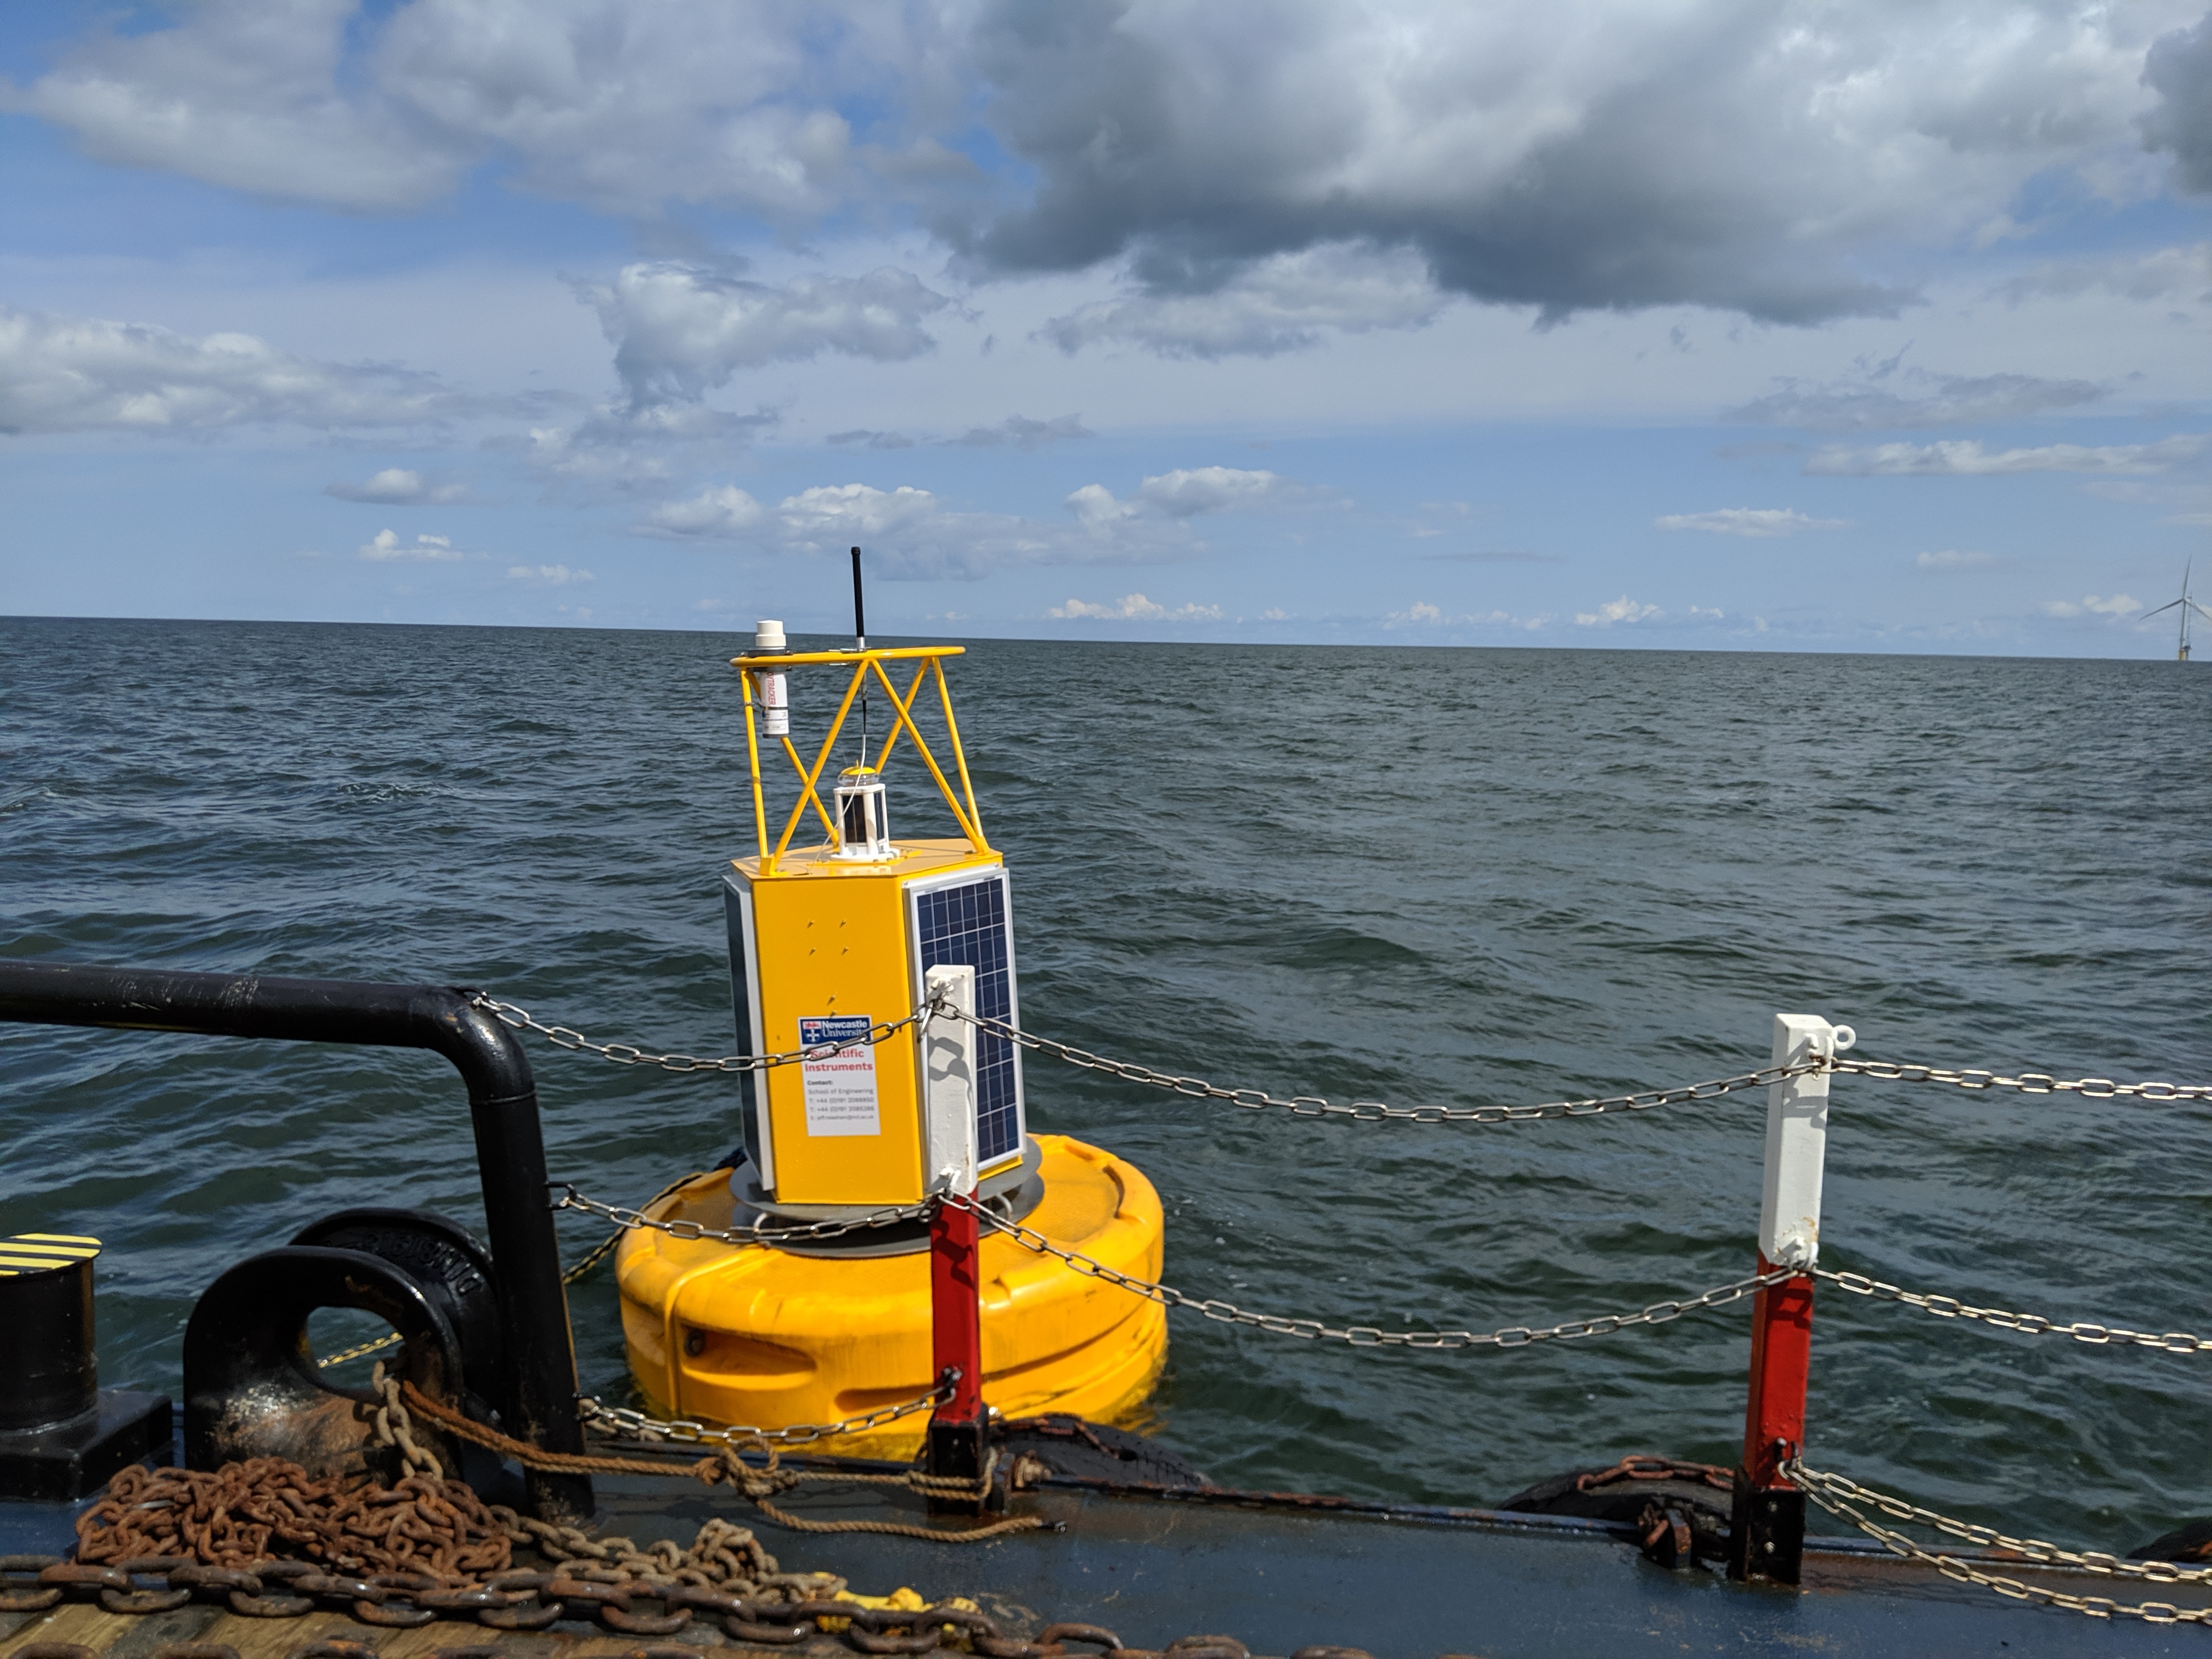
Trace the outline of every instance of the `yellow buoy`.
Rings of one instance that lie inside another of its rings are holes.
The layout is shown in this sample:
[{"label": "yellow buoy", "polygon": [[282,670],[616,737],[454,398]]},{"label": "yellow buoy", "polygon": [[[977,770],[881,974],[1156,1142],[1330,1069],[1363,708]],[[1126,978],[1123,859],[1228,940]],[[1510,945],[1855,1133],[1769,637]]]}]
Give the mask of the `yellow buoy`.
[{"label": "yellow buoy", "polygon": [[[637,1230],[625,1237],[616,1257],[629,1365],[654,1409],[695,1419],[769,1427],[838,1422],[927,1394],[933,1384],[928,1255],[924,1252],[834,1259]],[[1060,1410],[1103,1422],[1127,1417],[1148,1395],[1165,1357],[1165,1310],[999,1235],[986,1234],[981,1248],[984,1401],[1010,1418]],[[1039,1135],[1045,1198],[1023,1224],[1121,1273],[1156,1280],[1161,1270],[1162,1206],[1152,1183],[1127,1161],[1071,1138]],[[718,1172],[684,1188],[649,1212],[658,1218],[726,1227],[735,1206],[726,1176]],[[870,1433],[823,1443],[823,1449],[862,1455],[907,1458],[920,1445],[925,1418],[916,1413]]]},{"label": "yellow buoy", "polygon": [[[688,1183],[653,1206],[651,1219],[761,1234],[957,1195],[1119,1273],[1155,1281],[1162,1272],[1163,1210],[1150,1181],[1125,1159],[1069,1138],[1028,1134],[1021,1049],[1004,1034],[1018,1023],[1010,889],[1003,856],[986,840],[942,665],[957,646],[786,653],[780,623],[762,623],[756,652],[735,659],[744,690],[757,850],[731,862],[724,881],[738,1028],[753,1054],[805,1056],[741,1078],[744,1149],[735,1166]],[[931,1255],[922,1227],[914,1224],[784,1242],[736,1243],[639,1228],[626,1235],[616,1257],[629,1368],[657,1413],[767,1429],[839,1423],[926,1395],[942,1382],[933,1355]],[[978,1258],[983,1403],[1012,1418],[1060,1411],[1102,1420],[1125,1418],[1144,1401],[1165,1360],[1165,1310],[985,1224]],[[960,835],[903,842],[890,836],[885,769],[904,745],[928,771]],[[791,669],[849,669],[842,699],[811,763],[791,740]],[[830,804],[820,788],[854,707],[872,687],[890,702],[890,726],[872,763],[866,751],[835,775]],[[925,1418],[916,1413],[823,1443],[853,1454],[904,1456],[921,1443]],[[795,797],[773,839],[762,738],[781,745],[797,778]],[[938,692],[945,759],[930,746],[915,716],[926,679]],[[810,817],[827,832],[819,845],[793,846]],[[931,998],[974,1018],[916,1017]],[[895,685],[890,668],[912,666],[911,684]]]}]

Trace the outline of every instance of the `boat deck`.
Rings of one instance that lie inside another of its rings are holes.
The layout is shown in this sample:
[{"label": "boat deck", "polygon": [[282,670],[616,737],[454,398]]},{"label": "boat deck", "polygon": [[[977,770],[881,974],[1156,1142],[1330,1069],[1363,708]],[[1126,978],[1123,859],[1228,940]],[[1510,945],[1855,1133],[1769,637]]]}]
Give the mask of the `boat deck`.
[{"label": "boat deck", "polygon": [[[1012,1636],[1068,1620],[1106,1626],[1131,1647],[1158,1650],[1188,1634],[1231,1634],[1260,1655],[1288,1655],[1312,1644],[1361,1648],[1380,1659],[1660,1654],[2161,1655],[2202,1648],[2203,1632],[2018,1604],[1852,1540],[1808,1540],[1803,1593],[1729,1584],[1716,1570],[1667,1571],[1643,1559],[1624,1529],[1598,1522],[1246,1493],[1194,1499],[1057,1480],[1018,1501],[1065,1528],[957,1546],[870,1534],[799,1535],[759,1522],[726,1494],[684,1490],[665,1480],[609,1478],[599,1484],[605,1528],[646,1543],[665,1536],[688,1545],[702,1522],[716,1514],[752,1524],[787,1570],[835,1571],[866,1595],[909,1586],[927,1599],[970,1596]],[[119,1659],[143,1659],[164,1643],[223,1643],[246,1659],[283,1659],[307,1644],[335,1638],[368,1643],[385,1659],[474,1648],[519,1659],[601,1659],[661,1644],[748,1653],[851,1653],[843,1639],[826,1634],[801,1647],[770,1649],[733,1641],[703,1620],[664,1639],[621,1636],[580,1620],[518,1634],[447,1620],[416,1631],[372,1629],[335,1612],[289,1620],[242,1619],[212,1603],[135,1618],[73,1601],[41,1613],[0,1613],[0,1659],[35,1641],[72,1641]],[[902,1491],[817,1484],[786,1502],[810,1519],[921,1519],[918,1501]],[[69,1540],[67,1510],[0,1504],[0,1552],[61,1549]],[[1997,1571],[2081,1595],[2112,1593],[2113,1581],[1982,1557]]]}]

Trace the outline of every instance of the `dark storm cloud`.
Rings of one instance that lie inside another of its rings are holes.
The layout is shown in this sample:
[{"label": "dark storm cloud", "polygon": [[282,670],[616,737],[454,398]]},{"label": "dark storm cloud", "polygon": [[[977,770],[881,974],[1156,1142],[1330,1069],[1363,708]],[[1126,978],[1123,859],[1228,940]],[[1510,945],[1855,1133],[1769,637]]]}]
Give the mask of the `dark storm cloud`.
[{"label": "dark storm cloud", "polygon": [[[1776,66],[1778,40],[1796,9],[1722,5],[1659,28],[1624,19],[1616,48],[1585,41],[1566,58],[1538,18],[1480,9],[1413,26],[1425,51],[1394,56],[1382,30],[1338,6],[1227,1],[1145,32],[1123,0],[1000,0],[977,24],[975,61],[999,89],[992,124],[1038,177],[1033,200],[994,219],[945,228],[980,267],[1001,272],[1078,270],[1121,257],[1151,294],[1215,293],[1257,261],[1326,244],[1417,252],[1440,287],[1481,301],[1530,305],[1553,319],[1582,309],[1696,302],[1788,323],[1897,310],[1911,290],[1855,270],[1843,256],[1848,239],[1868,229],[1866,182],[1848,178],[1863,156],[1837,133],[1837,111],[1816,120],[1805,108],[1806,82],[1883,68],[1884,50],[1867,29],[1812,67]],[[1942,142],[1973,145],[1972,119]]]},{"label": "dark storm cloud", "polygon": [[745,285],[726,252],[679,228],[690,207],[732,212],[793,234],[911,216],[940,233],[965,276],[1104,270],[1121,287],[1046,321],[1040,335],[1068,351],[1125,347],[1198,359],[1302,350],[1339,334],[1422,327],[1454,296],[1532,308],[1547,322],[1582,311],[1697,304],[1787,324],[1896,312],[1950,252],[2016,234],[2022,195],[2106,199],[2144,143],[2173,155],[2181,187],[2212,191],[2212,19],[2175,31],[2169,0],[2081,6],[2068,0],[1674,0],[1655,6],[1604,0],[952,0],[895,7],[877,1],[404,0],[363,25],[354,0],[204,0],[143,27],[90,27],[26,85],[0,80],[0,109],[46,120],[102,161],[181,172],[229,188],[361,212],[414,213],[485,175],[637,222],[653,258],[605,290],[632,396],[696,398],[743,368],[836,352],[896,362],[928,349],[923,321],[949,301],[903,271]]},{"label": "dark storm cloud", "polygon": [[2144,139],[2151,149],[2172,151],[2176,159],[2175,177],[2183,189],[2197,192],[2212,192],[2212,13],[2192,27],[2170,32],[2154,43],[2148,55],[2143,80],[2160,95],[2161,102],[2144,122]]}]

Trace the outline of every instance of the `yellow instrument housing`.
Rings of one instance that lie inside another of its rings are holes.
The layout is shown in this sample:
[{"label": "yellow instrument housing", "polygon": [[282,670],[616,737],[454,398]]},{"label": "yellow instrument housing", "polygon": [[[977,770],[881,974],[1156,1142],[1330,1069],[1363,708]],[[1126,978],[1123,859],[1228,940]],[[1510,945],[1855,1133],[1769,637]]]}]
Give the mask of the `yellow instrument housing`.
[{"label": "yellow instrument housing", "polygon": [[[615,1257],[629,1365],[656,1414],[764,1427],[838,1422],[927,1394],[934,1383],[927,1254],[836,1258],[675,1237],[642,1228],[626,1233]],[[984,1401],[1012,1418],[1065,1411],[1097,1421],[1127,1420],[1143,1405],[1165,1359],[1166,1310],[986,1229],[981,1249]],[[1164,1212],[1152,1183],[1128,1161],[1066,1136],[1038,1135],[1046,1195],[1024,1224],[1130,1276],[1157,1281],[1162,1270]],[[726,1175],[719,1171],[688,1184],[647,1211],[653,1218],[726,1227],[734,1207]],[[819,1443],[823,1451],[905,1459],[919,1448],[927,1413],[916,1413],[873,1431]]]},{"label": "yellow instrument housing", "polygon": [[[732,882],[746,909],[732,937],[733,965],[749,976],[757,1052],[789,1052],[808,1045],[799,1022],[810,1017],[860,1017],[879,1023],[905,1017],[919,1000],[921,975],[912,957],[908,896],[915,886],[965,873],[1003,871],[1001,855],[958,840],[899,842],[896,863],[840,862],[828,848],[803,848],[774,861],[754,856],[733,860]],[[748,1141],[768,1194],[778,1204],[890,1206],[918,1203],[925,1190],[919,1029],[878,1043],[873,1049],[878,1129],[875,1134],[810,1134],[803,1067],[787,1065],[768,1071],[756,1085],[760,1141]],[[1019,1159],[1018,1139],[1012,1152],[983,1165],[986,1176]]]}]

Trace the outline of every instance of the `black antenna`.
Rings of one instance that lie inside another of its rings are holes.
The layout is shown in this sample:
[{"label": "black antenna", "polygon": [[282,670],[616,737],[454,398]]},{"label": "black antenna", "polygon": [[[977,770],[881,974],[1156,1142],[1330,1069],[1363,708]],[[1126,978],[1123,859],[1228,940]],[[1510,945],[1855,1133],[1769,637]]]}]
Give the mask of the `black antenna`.
[{"label": "black antenna", "polygon": [[861,568],[861,548],[855,546],[851,548],[854,617],[855,651],[863,651],[866,649]]},{"label": "black antenna", "polygon": [[[866,639],[860,547],[854,546],[850,549],[852,562],[856,652],[866,651]],[[863,769],[866,766],[869,714],[868,699],[864,690],[860,701],[860,764]]]}]

